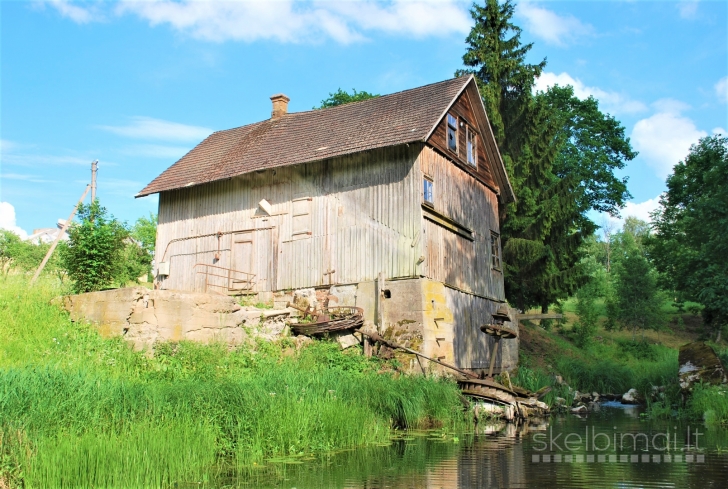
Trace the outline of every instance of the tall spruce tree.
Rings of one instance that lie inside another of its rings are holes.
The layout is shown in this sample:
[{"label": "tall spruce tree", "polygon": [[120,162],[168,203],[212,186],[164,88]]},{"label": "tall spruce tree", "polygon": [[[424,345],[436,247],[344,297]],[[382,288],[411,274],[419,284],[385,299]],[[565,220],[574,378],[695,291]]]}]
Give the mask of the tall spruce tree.
[{"label": "tall spruce tree", "polygon": [[634,157],[623,129],[614,119],[601,114],[595,100],[579,101],[569,87],[534,95],[534,84],[547,64],[545,59],[536,64],[529,64],[525,58],[533,45],[520,42],[521,29],[511,21],[515,7],[512,1],[487,0],[483,6],[473,5],[471,13],[475,23],[466,41],[468,46],[463,59],[466,68],[456,74],[471,73],[475,75],[502,156],[517,198],[516,202],[500,209],[505,272],[506,297],[522,310],[538,306],[544,311],[557,300],[570,296],[585,282],[586,276],[580,264],[582,244],[598,227],[585,215],[589,208],[616,213],[629,195],[626,190],[626,181],[614,178],[613,170]]}]

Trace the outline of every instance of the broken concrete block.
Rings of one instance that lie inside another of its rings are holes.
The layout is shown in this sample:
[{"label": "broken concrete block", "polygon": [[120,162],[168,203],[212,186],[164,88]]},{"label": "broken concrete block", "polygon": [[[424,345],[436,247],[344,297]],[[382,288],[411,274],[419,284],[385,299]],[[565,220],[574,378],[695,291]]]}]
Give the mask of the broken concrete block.
[{"label": "broken concrete block", "polygon": [[679,381],[681,388],[685,391],[690,391],[695,383],[700,382],[711,384],[716,384],[727,383],[725,370],[719,358],[710,346],[702,342],[694,342],[681,347],[679,353]]},{"label": "broken concrete block", "polygon": [[313,288],[308,288],[306,289],[301,289],[294,291],[293,296],[293,303],[298,307],[303,309],[309,307],[315,308],[318,302],[316,296],[316,290]]},{"label": "broken concrete block", "polygon": [[344,350],[353,346],[357,345],[361,342],[357,337],[352,334],[347,334],[345,335],[339,335],[336,339],[340,345],[342,350]]}]

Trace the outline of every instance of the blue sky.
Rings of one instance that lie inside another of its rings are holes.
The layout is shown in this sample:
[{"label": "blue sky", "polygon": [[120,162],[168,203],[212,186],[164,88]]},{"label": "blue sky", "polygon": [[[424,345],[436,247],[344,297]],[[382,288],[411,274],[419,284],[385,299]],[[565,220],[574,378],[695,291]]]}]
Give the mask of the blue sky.
[{"label": "blue sky", "polygon": [[[157,197],[133,198],[139,190],[211,132],[251,123],[270,117],[270,95],[283,91],[291,98],[289,111],[309,110],[338,87],[385,94],[449,78],[460,66],[470,25],[469,2],[450,1],[326,2],[216,2],[163,0],[108,2],[0,2],[0,141],[0,227],[29,232],[36,228],[53,226],[58,218],[66,218],[90,177],[90,161],[99,159],[99,199],[116,217],[130,222],[157,209]],[[687,1],[672,2],[618,1],[519,2],[515,22],[523,28],[523,41],[534,43],[531,61],[547,58],[548,67],[538,83],[541,89],[553,83],[574,85],[578,96],[595,95],[603,109],[620,119],[640,155],[625,170],[634,199],[622,214],[645,218],[655,206],[671,168],[700,137],[727,129],[728,61],[728,10],[726,1]]]}]

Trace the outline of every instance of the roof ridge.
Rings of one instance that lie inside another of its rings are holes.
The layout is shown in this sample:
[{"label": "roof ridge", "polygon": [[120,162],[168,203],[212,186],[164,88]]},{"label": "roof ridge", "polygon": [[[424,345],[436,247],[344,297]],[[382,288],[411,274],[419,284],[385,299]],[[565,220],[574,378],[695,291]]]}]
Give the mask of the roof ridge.
[{"label": "roof ridge", "polygon": [[335,106],[288,113],[283,116],[284,118],[288,116],[294,116],[300,114],[328,111],[345,107],[350,108],[352,106],[370,102],[376,99],[382,99],[400,94],[419,90],[434,86],[434,85],[445,84],[453,82],[462,78],[468,78],[473,75],[468,74],[435,82],[420,86],[386,94],[373,97],[368,99],[357,101],[349,102]]}]

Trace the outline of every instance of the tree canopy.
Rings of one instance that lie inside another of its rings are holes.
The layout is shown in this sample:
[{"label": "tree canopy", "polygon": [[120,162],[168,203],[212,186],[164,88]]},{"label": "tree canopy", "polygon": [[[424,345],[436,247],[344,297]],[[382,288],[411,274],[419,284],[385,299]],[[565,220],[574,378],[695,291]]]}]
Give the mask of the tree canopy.
[{"label": "tree canopy", "polygon": [[474,5],[470,11],[475,23],[466,41],[468,46],[462,60],[467,68],[456,74],[471,73],[475,75],[502,156],[517,198],[516,202],[500,209],[505,268],[506,296],[521,310],[539,305],[544,310],[550,305],[573,294],[587,279],[581,263],[583,241],[598,228],[586,215],[591,209],[616,213],[628,196],[625,179],[617,179],[613,172],[635,156],[619,122],[601,112],[595,99],[581,100],[574,96],[572,87],[555,87],[544,93],[534,94],[535,82],[546,66],[545,59],[534,65],[525,60],[533,44],[521,44],[521,29],[511,21],[515,8],[512,1],[486,0],[484,6]]},{"label": "tree canopy", "polygon": [[661,275],[662,282],[668,289],[673,290],[683,299],[698,302],[704,306],[703,317],[705,322],[717,329],[728,323],[728,219],[728,138],[719,135],[702,138],[697,144],[692,146],[687,158],[675,166],[673,172],[667,179],[667,191],[660,197],[660,207],[653,215],[654,235],[647,240],[650,256]]},{"label": "tree canopy", "polygon": [[352,93],[349,93],[339,88],[335,93],[329,93],[329,97],[321,101],[321,105],[313,109],[320,109],[332,107],[365,100],[377,97],[380,95],[378,94],[374,94],[364,91],[359,92],[355,89],[352,89]]}]

